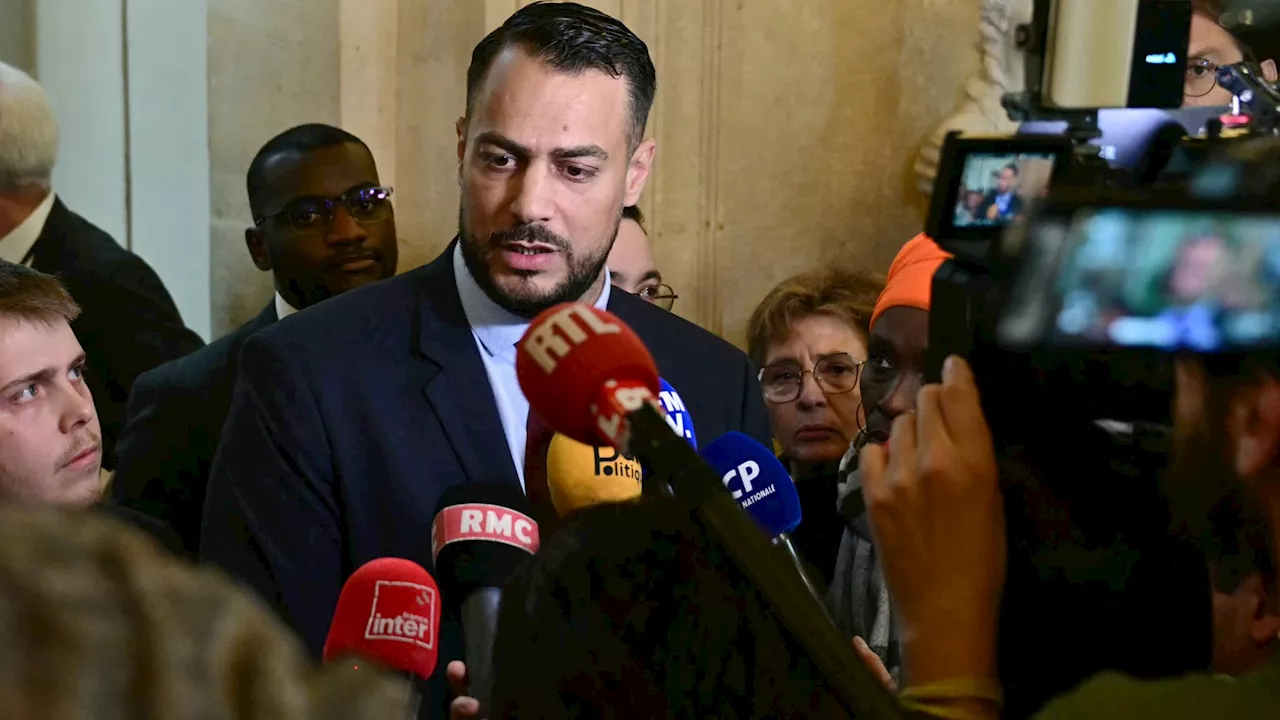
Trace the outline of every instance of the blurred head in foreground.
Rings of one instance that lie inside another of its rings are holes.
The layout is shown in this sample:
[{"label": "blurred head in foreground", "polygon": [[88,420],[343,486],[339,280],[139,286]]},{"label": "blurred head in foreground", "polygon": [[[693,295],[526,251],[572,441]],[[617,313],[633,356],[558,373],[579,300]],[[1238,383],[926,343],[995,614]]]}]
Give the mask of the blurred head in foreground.
[{"label": "blurred head in foreground", "polygon": [[30,507],[0,506],[0,704],[6,716],[55,720],[121,718],[141,720],[214,719],[389,718],[404,714],[402,687],[374,672],[352,677],[337,667],[317,673],[298,643],[265,606],[214,571],[196,568],[166,557],[151,541],[131,528],[82,512]]},{"label": "blurred head in foreground", "polygon": [[493,717],[600,717],[610,716],[716,718],[765,717],[844,717],[842,709],[803,650],[785,630],[760,593],[721,548],[676,500],[643,498],[632,502],[591,507],[572,517],[512,579],[505,592],[494,651]]}]

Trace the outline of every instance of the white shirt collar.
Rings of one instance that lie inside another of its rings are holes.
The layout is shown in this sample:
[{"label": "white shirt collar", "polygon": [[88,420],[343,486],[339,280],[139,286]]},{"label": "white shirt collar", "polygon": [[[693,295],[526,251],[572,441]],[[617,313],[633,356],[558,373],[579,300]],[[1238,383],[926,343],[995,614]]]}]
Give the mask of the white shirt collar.
[{"label": "white shirt collar", "polygon": [[274,297],[274,303],[277,316],[277,320],[281,320],[299,311],[295,308],[284,299],[277,290]]},{"label": "white shirt collar", "polygon": [[[484,350],[491,356],[514,348],[530,324],[532,319],[519,316],[500,306],[489,297],[471,275],[462,256],[461,244],[464,240],[459,239],[453,255],[453,269],[464,314],[474,334]],[[605,267],[603,289],[594,306],[599,309],[606,310],[611,293],[611,285],[607,280],[609,271]]]},{"label": "white shirt collar", "polygon": [[22,264],[27,255],[38,240],[43,231],[55,201],[55,194],[51,191],[27,218],[7,235],[0,239],[0,259],[15,264]]}]

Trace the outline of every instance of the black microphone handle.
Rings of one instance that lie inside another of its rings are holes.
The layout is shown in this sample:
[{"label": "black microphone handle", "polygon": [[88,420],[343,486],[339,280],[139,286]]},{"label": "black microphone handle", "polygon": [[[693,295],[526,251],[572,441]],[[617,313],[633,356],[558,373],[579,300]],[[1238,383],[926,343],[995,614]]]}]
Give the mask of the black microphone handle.
[{"label": "black microphone handle", "polygon": [[765,598],[781,622],[806,651],[851,716],[866,720],[904,717],[895,699],[854,652],[851,638],[841,636],[825,613],[825,607],[813,596],[783,554],[762,533],[758,525],[727,492],[720,477],[684,439],[675,435],[659,410],[649,403],[627,414],[619,444],[623,453],[642,459],[655,472],[667,478],[676,498],[692,505],[713,537],[717,539]]},{"label": "black microphone handle", "polygon": [[[823,606],[824,612],[826,611],[823,595],[814,584],[798,552],[795,548],[788,533],[781,533],[773,539],[773,544],[783,549],[791,560],[798,574],[813,597]],[[836,623],[832,622],[833,628]],[[828,613],[828,620],[831,620]]]},{"label": "black microphone handle", "polygon": [[474,591],[462,602],[460,612],[464,633],[465,655],[470,695],[480,702],[480,717],[486,717],[490,709],[490,700],[492,688],[492,655],[502,594],[501,588],[483,587]]}]

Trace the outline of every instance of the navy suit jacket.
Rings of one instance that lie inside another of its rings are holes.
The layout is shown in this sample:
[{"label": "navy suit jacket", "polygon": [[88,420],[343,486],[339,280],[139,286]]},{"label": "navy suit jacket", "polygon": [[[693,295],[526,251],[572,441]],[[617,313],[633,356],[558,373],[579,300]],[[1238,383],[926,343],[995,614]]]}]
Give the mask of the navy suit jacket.
[{"label": "navy suit jacket", "polygon": [[[201,546],[201,557],[226,569],[271,603],[319,657],[343,582],[361,564],[380,557],[410,558],[434,573],[430,548],[431,526],[442,491],[460,483],[519,483],[485,369],[459,299],[452,266],[453,244],[441,257],[418,269],[326,301],[255,334],[243,344],[239,377],[209,482]],[[613,292],[607,308],[634,329],[650,349],[664,378],[681,394],[703,443],[734,430],[771,443],[768,419],[753,368],[744,353],[697,326],[624,292]],[[442,622],[439,665],[422,705],[440,713],[445,706],[444,665],[462,655],[461,626],[450,620]],[[442,598],[446,609],[460,598]]]},{"label": "navy suit jacket", "polygon": [[247,338],[278,320],[273,298],[256,318],[198,351],[150,370],[136,379],[130,396],[127,421],[118,443],[116,472],[110,490],[114,502],[164,522],[181,538],[184,551],[194,557],[198,552],[205,493],[211,466],[231,403],[241,347]]}]

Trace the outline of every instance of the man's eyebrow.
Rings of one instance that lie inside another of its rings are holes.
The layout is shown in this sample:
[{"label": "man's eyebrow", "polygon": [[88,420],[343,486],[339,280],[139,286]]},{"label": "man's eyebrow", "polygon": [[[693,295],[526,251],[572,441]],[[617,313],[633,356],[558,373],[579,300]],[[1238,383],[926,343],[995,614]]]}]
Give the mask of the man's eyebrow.
[{"label": "man's eyebrow", "polygon": [[606,161],[609,157],[609,153],[602,148],[596,145],[582,145],[578,146],[553,150],[551,154],[553,158],[561,160],[567,159],[586,158],[593,158],[602,161]]},{"label": "man's eyebrow", "polygon": [[[526,159],[535,154],[531,149],[496,132],[489,131],[478,134],[475,143],[495,146],[509,153],[519,159]],[[589,144],[564,148],[558,148],[550,152],[554,159],[560,160],[580,158],[593,158],[603,161],[609,159],[609,153],[598,145]]]},{"label": "man's eyebrow", "polygon": [[[59,370],[53,367],[46,367],[15,379],[0,387],[0,394],[8,395],[10,391],[19,387],[43,382],[48,383],[58,374]],[[88,360],[86,354],[82,352],[66,367],[70,369],[82,365]]]},{"label": "man's eyebrow", "polygon": [[650,280],[655,280],[661,283],[662,279],[661,273],[657,269],[646,272],[639,282],[644,282]]},{"label": "man's eyebrow", "polygon": [[626,275],[619,271],[610,270],[609,273],[611,282],[616,283],[620,282],[625,281]]},{"label": "man's eyebrow", "polygon": [[496,132],[488,131],[478,134],[475,140],[477,145],[490,145],[495,146],[519,158],[528,158],[532,153],[530,149]]},{"label": "man's eyebrow", "polygon": [[1219,57],[1223,54],[1221,50],[1212,46],[1200,48],[1192,52],[1188,51],[1188,59],[1203,59],[1211,57]]},{"label": "man's eyebrow", "polygon": [[15,379],[0,388],[0,394],[7,395],[13,390],[33,384],[50,381],[58,371],[54,368],[49,367],[36,371]]}]

